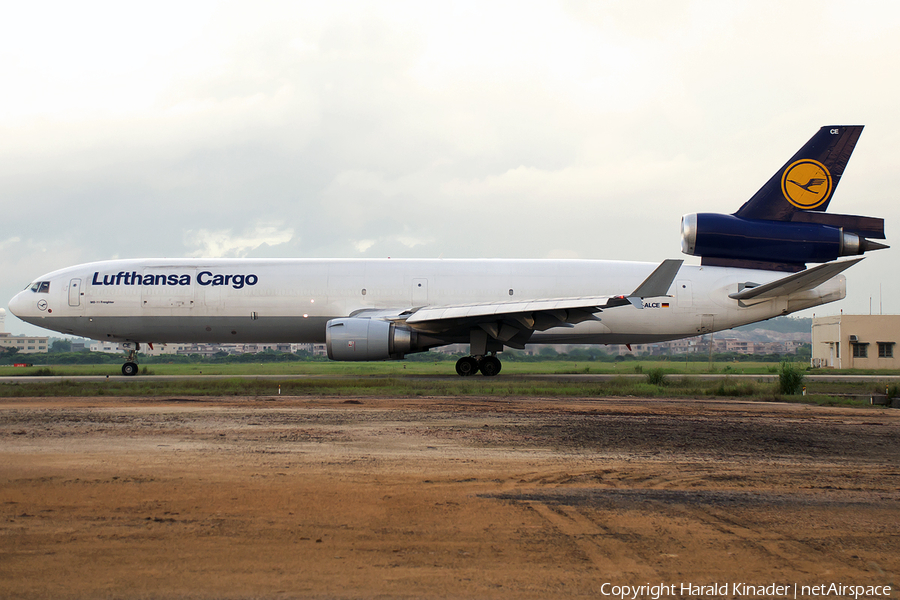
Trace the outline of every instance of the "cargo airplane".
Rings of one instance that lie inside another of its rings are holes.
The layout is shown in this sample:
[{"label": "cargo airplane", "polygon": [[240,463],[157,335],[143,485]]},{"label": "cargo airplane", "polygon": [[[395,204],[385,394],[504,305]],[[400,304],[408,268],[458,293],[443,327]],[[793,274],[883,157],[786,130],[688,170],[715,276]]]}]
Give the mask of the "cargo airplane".
[{"label": "cargo airplane", "polygon": [[100,261],[66,268],[41,276],[11,300],[9,310],[23,321],[61,333],[124,344],[129,353],[121,372],[132,376],[139,370],[134,358],[141,344],[157,342],[256,343],[312,342],[326,344],[328,356],[335,361],[371,361],[393,359],[448,344],[467,343],[470,353],[455,364],[458,375],[496,375],[502,369],[498,354],[506,347],[521,349],[530,343],[623,344],[663,341],[727,329],[843,299],[846,295],[844,270],[858,262],[866,251],[888,247],[872,239],[884,239],[884,219],[825,212],[862,130],[862,126],[822,127],[768,182],[733,214],[699,213],[682,217],[682,252],[702,258],[699,266],[686,266],[681,259],[652,263],[592,260],[414,259],[153,259]]}]

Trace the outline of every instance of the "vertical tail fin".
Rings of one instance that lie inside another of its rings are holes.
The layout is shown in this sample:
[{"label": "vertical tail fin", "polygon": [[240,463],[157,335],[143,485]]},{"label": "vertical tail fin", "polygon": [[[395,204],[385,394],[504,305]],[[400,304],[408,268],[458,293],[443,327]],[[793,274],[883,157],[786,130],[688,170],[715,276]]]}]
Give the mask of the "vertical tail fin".
[{"label": "vertical tail fin", "polygon": [[836,188],[864,126],[827,126],[821,128],[760,190],[733,215],[747,219],[790,221],[795,213],[802,211],[825,211]]}]

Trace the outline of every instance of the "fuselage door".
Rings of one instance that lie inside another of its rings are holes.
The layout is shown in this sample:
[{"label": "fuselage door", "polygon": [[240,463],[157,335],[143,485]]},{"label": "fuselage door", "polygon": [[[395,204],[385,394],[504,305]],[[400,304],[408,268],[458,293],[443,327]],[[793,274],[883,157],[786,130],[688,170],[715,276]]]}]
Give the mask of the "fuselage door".
[{"label": "fuselage door", "polygon": [[678,307],[683,308],[688,308],[692,307],[692,288],[690,280],[678,280],[676,283],[676,302]]},{"label": "fuselage door", "polygon": [[425,278],[413,278],[412,283],[411,300],[412,306],[426,306],[428,303],[428,280]]},{"label": "fuselage door", "polygon": [[81,290],[81,286],[82,280],[78,278],[70,280],[68,290],[68,302],[69,306],[74,307],[80,306]]}]

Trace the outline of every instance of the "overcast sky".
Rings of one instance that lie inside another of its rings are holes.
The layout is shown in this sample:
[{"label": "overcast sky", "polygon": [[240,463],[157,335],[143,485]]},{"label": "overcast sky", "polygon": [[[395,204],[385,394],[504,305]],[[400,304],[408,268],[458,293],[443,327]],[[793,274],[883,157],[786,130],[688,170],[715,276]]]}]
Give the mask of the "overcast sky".
[{"label": "overcast sky", "polygon": [[[328,2],[18,3],[6,5],[0,25],[0,306],[41,274],[85,261],[143,257],[561,257],[655,261],[686,256],[680,254],[679,219],[684,213],[736,211],[821,125],[867,125],[829,208],[833,212],[885,217],[889,245],[900,221],[900,206],[893,190],[900,162],[900,4],[892,1],[600,2]],[[816,309],[816,314],[868,313],[871,296],[875,312],[900,313],[897,249],[879,251],[848,271],[848,299]],[[42,332],[7,314],[7,332]]]}]

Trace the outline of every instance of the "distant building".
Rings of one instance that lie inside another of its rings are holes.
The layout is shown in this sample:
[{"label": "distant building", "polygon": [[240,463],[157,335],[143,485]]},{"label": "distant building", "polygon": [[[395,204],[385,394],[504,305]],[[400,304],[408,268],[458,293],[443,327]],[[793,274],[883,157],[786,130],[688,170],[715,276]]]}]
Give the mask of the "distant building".
[{"label": "distant building", "polygon": [[16,348],[19,354],[47,353],[49,350],[49,338],[37,336],[13,336],[7,333],[0,333],[0,347],[5,348]]},{"label": "distant building", "polygon": [[298,344],[294,346],[300,346],[292,351],[296,352],[302,350],[308,352],[314,356],[327,356],[327,348],[326,344],[322,343],[310,343],[308,344]]},{"label": "distant building", "polygon": [[105,341],[91,341],[89,348],[91,352],[114,353],[123,352],[118,343]]},{"label": "distant building", "polygon": [[812,345],[811,366],[844,369],[900,369],[900,360],[894,347],[900,336],[900,315],[839,315],[835,316],[814,318],[812,325]]},{"label": "distant building", "polygon": [[[609,345],[607,351],[618,355],[633,354],[637,356],[644,355],[707,354],[710,350],[710,335],[705,335],[664,342],[648,344],[631,344],[631,349],[624,345]],[[716,337],[712,336],[712,350],[716,353],[731,353],[748,355],[767,354],[794,354],[804,342],[800,340],[766,341],[762,342],[733,337]]]},{"label": "distant building", "polygon": [[139,352],[144,355],[149,356],[173,355],[181,353],[181,351],[190,346],[189,344],[167,343],[153,343],[151,349],[150,344],[142,343]]},{"label": "distant building", "polygon": [[[315,355],[326,355],[326,344],[286,344],[282,343],[274,344],[232,344],[180,343],[153,343],[152,347],[147,343],[141,343],[139,352],[146,356],[183,355],[198,355],[209,358],[222,353],[230,355],[265,352],[269,350],[286,353],[295,353],[301,351],[305,351]],[[125,351],[120,343],[82,340],[80,349],[88,349],[93,352],[124,353]],[[73,341],[73,352],[75,343]]]},{"label": "distant building", "polygon": [[0,309],[0,348],[16,348],[19,354],[49,353],[49,338],[42,336],[23,336],[19,335],[15,336],[5,332],[5,317],[6,313],[4,309]]}]

